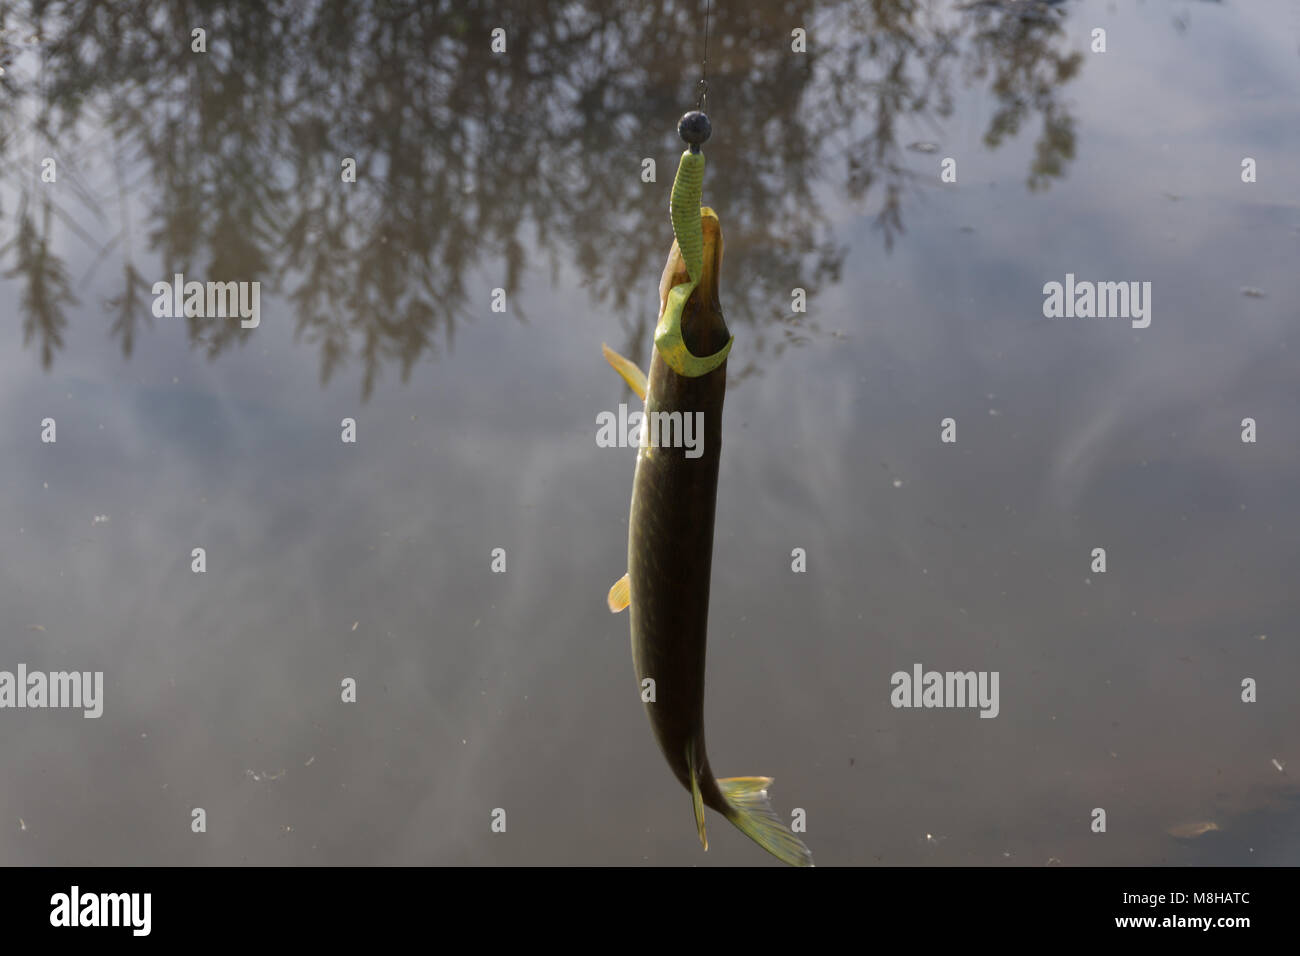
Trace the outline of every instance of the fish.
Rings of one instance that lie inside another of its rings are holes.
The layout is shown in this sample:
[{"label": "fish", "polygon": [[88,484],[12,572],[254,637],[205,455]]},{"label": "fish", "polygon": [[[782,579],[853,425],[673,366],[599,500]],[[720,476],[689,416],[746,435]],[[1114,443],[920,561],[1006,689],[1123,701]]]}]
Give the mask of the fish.
[{"label": "fish", "polygon": [[[660,315],[648,374],[604,345],[604,356],[645,403],[629,518],[628,571],[610,590],[606,602],[613,613],[629,608],[632,652],[637,679],[656,741],[676,778],[691,795],[697,834],[706,852],[708,848],[704,807],[717,812],[775,857],[791,865],[813,866],[812,854],[773,810],[766,793],[773,779],[762,776],[715,778],[706,749],[704,731],[705,666],[712,552],[728,355],[732,342],[718,297],[724,242],[717,212],[699,204],[704,157],[696,150],[684,151],[671,201],[675,239],[659,283]],[[655,413],[702,415],[702,444],[689,455],[650,425]]]}]

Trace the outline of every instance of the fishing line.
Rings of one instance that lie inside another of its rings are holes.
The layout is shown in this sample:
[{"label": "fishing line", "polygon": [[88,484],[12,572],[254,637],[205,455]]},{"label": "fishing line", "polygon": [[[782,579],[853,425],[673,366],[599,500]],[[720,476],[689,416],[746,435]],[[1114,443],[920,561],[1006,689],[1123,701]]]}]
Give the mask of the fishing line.
[{"label": "fishing line", "polygon": [[[706,100],[707,88],[707,58],[711,5],[711,0],[706,0],[704,45],[701,63],[701,77],[697,89],[697,98],[695,109],[684,114],[679,121],[678,128],[679,136],[688,144],[690,156],[697,157],[690,162],[700,167],[686,178],[688,183],[697,178],[702,179],[702,169],[703,158],[700,154],[700,146],[711,136],[711,123],[703,108]],[[686,192],[679,192],[677,183],[674,183],[674,196],[680,198],[685,202],[693,190],[688,188]],[[698,189],[698,182],[693,186]],[[673,202],[678,203],[676,197]]]},{"label": "fishing line", "polygon": [[711,6],[711,0],[706,0],[705,32],[701,79],[697,88],[698,93],[696,107],[697,111],[703,112],[705,99],[707,92],[707,57],[709,30],[709,17]]}]

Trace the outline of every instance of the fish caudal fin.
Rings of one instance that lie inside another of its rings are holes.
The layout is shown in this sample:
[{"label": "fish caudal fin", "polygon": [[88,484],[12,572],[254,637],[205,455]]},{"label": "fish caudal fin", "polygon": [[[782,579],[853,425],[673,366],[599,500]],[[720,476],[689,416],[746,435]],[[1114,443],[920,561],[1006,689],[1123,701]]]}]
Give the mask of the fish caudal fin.
[{"label": "fish caudal fin", "polygon": [[630,575],[626,572],[609,590],[607,597],[607,605],[612,613],[618,613],[626,609],[630,603]]},{"label": "fish caudal fin", "polygon": [[709,850],[705,826],[704,807],[702,794],[699,784],[699,772],[696,759],[694,743],[687,748],[687,759],[690,775],[693,806],[698,835],[705,851]]},{"label": "fish caudal fin", "polygon": [[729,806],[724,815],[739,829],[767,851],[785,863],[796,866],[814,866],[811,852],[789,829],[771,807],[766,791],[773,778],[763,777],[738,777],[715,780]]}]

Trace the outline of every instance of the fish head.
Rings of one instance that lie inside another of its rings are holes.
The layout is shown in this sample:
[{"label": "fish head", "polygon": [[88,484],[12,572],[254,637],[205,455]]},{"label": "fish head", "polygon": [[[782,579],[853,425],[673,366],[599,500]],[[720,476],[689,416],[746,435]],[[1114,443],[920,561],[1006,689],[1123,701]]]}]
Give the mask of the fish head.
[{"label": "fish head", "polygon": [[[722,312],[719,289],[724,243],[720,222],[715,211],[708,207],[700,207],[703,238],[703,264],[699,282],[687,301],[682,314],[682,337],[694,355],[708,355],[720,348],[729,337]],[[675,239],[660,281],[660,317],[662,318],[670,290],[676,286],[690,283],[688,269]]]}]

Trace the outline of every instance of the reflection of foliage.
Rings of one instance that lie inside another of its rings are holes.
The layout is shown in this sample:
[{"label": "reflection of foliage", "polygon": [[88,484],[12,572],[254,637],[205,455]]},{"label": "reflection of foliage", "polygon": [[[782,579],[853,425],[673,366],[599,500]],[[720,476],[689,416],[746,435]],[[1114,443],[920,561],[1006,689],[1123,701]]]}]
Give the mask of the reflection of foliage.
[{"label": "reflection of foliage", "polygon": [[[987,82],[998,103],[983,142],[994,150],[1033,113],[1042,114],[1044,127],[1026,185],[1032,190],[1044,187],[1050,178],[1061,176],[1074,151],[1073,121],[1056,99],[1056,90],[1075,76],[1082,65],[1082,54],[1061,52],[1063,33],[1058,15],[1042,0],[981,0],[964,6],[964,14],[956,18],[920,0],[873,0],[849,5],[834,14],[836,34],[852,38],[832,50],[824,66],[828,81],[814,92],[824,126],[848,130],[846,191],[860,199],[878,185],[883,195],[875,222],[888,249],[902,229],[901,200],[908,173],[897,140],[898,119],[916,114],[937,121],[952,115],[953,69],[961,67],[966,84]],[[836,117],[861,117],[866,129],[856,128],[850,119],[836,123]],[[874,67],[869,75],[864,73],[866,63]]]},{"label": "reflection of foliage", "polygon": [[[577,271],[595,304],[612,308],[642,345],[648,323],[644,308],[667,250],[666,190],[679,148],[674,121],[691,99],[701,47],[701,9],[693,0],[670,0],[654,13],[616,0],[499,3],[404,0],[182,4],[34,2],[21,32],[38,34],[39,68],[0,77],[0,163],[21,125],[32,125],[72,155],[92,150],[86,128],[107,139],[116,169],[122,230],[105,245],[122,245],[123,290],[106,303],[114,316],[112,332],[129,356],[138,318],[149,321],[149,285],[134,266],[124,170],[143,173],[147,240],[168,269],[211,279],[258,280],[285,293],[295,309],[298,336],[320,349],[322,380],[355,355],[363,364],[366,395],[384,364],[395,363],[404,380],[422,357],[450,345],[457,322],[486,309],[487,290],[473,287],[476,268],[507,291],[515,315],[529,240],[557,276],[562,262]],[[704,198],[722,212],[728,249],[727,301],[733,322],[764,327],[780,322],[785,343],[799,344],[813,328],[785,312],[790,288],[838,280],[843,254],[812,190],[830,142],[849,142],[848,194],[863,201],[878,185],[884,207],[877,220],[888,247],[902,227],[901,198],[906,172],[894,135],[898,119],[911,113],[943,118],[951,112],[951,62],[990,82],[1001,106],[985,141],[992,148],[1036,112],[1047,128],[1030,175],[1031,189],[1058,175],[1073,152],[1072,125],[1053,95],[1079,68],[1055,49],[1057,23],[980,11],[947,23],[919,0],[832,2],[815,29],[796,0],[718,0],[713,10],[709,107],[716,123]],[[11,274],[25,277],[26,336],[40,330],[45,365],[62,342],[63,306],[72,301],[64,268],[49,248],[49,204],[39,233],[28,214],[25,193]],[[190,341],[215,356],[250,333],[236,323],[189,319]],[[789,28],[803,23],[814,39],[808,57],[789,54]],[[193,54],[188,38],[194,25],[208,29],[208,54]],[[508,30],[508,53],[492,54],[488,37],[496,25]],[[655,156],[660,183],[641,183],[640,160]],[[342,158],[357,159],[358,183],[340,182]],[[18,103],[38,102],[35,122],[18,123]]]},{"label": "reflection of foliage", "polygon": [[991,26],[982,26],[988,20],[987,9],[980,12],[981,27],[974,37],[975,49],[982,54],[975,57],[974,77],[983,81],[992,70],[991,88],[1000,102],[984,139],[989,148],[997,148],[1005,138],[1017,134],[1027,116],[1034,112],[1042,115],[1043,131],[1035,145],[1035,156],[1027,183],[1031,190],[1044,189],[1051,178],[1062,176],[1066,162],[1074,157],[1074,136],[1073,119],[1056,100],[1056,90],[1070,81],[1082,67],[1083,56],[1078,50],[1066,56],[1050,48],[1048,41],[1060,31],[1058,21],[1043,9],[1047,5],[1040,2],[1033,9],[1035,14],[1002,16]]},{"label": "reflection of foliage", "polygon": [[67,323],[64,307],[78,302],[71,291],[66,270],[61,261],[50,249],[52,205],[48,199],[42,203],[42,224],[39,230],[27,207],[27,197],[23,197],[23,206],[18,215],[19,225],[15,239],[0,252],[7,252],[11,246],[15,252],[16,266],[5,274],[5,279],[21,275],[28,281],[20,304],[26,316],[23,325],[24,345],[28,345],[39,332],[41,343],[42,366],[48,369],[52,365],[54,351],[63,346],[63,330]]}]

